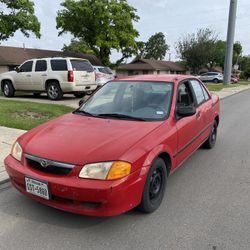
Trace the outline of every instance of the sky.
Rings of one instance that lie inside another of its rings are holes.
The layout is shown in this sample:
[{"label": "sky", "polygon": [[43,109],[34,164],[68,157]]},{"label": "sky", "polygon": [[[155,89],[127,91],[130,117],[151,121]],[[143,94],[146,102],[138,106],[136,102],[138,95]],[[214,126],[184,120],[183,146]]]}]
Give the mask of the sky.
[{"label": "sky", "polygon": [[[195,0],[132,0],[128,0],[129,4],[135,7],[140,18],[139,22],[135,23],[135,27],[140,33],[139,41],[147,41],[149,37],[157,32],[161,32],[165,33],[167,44],[171,46],[165,59],[179,60],[175,50],[175,45],[178,40],[190,33],[194,33],[201,28],[209,28],[215,31],[219,39],[226,40],[229,8],[230,0],[211,0],[207,1]],[[57,11],[61,8],[60,4],[63,0],[32,0],[35,4],[35,12],[41,24],[41,39],[37,39],[32,34],[29,38],[25,38],[20,32],[16,32],[15,36],[1,44],[4,45],[22,47],[24,43],[26,48],[33,48],[55,50],[61,50],[64,44],[69,44],[72,37],[69,33],[58,37],[58,31],[56,28],[56,19]],[[238,4],[237,19],[236,26],[235,41],[241,41],[244,55],[250,55],[250,4],[249,0],[239,0]],[[112,62],[119,58],[119,53],[113,52],[111,58]]]}]

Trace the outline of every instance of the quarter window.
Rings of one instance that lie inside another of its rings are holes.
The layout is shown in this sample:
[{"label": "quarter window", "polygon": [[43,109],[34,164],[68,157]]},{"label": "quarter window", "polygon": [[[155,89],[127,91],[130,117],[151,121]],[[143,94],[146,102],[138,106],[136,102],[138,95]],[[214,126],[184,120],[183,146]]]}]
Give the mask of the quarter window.
[{"label": "quarter window", "polygon": [[46,71],[47,69],[47,62],[44,60],[38,60],[36,63],[35,71],[38,72]]},{"label": "quarter window", "polygon": [[33,61],[27,61],[29,62],[25,62],[20,68],[20,72],[31,72],[32,71]]},{"label": "quarter window", "polygon": [[80,60],[70,60],[70,63],[71,61],[73,71],[82,71],[93,72],[94,70],[92,66],[88,61]]},{"label": "quarter window", "polygon": [[67,64],[66,60],[62,60],[58,59],[60,60],[53,59],[55,60],[51,60],[51,69],[54,71],[67,71]]},{"label": "quarter window", "polygon": [[194,80],[191,80],[191,84],[195,94],[197,102],[198,105],[204,102],[205,100],[205,98],[204,93],[201,85],[198,81]]}]

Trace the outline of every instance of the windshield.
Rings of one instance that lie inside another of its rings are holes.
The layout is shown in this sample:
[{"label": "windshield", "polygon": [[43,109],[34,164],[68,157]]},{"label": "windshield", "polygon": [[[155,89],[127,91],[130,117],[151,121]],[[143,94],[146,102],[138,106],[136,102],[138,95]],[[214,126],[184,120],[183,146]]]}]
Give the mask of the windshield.
[{"label": "windshield", "polygon": [[173,83],[149,82],[145,82],[139,81],[135,82],[131,81],[126,81],[122,82],[118,81],[119,82],[110,82],[105,85],[98,91],[82,106],[76,111],[85,115],[95,116],[105,118],[133,120],[156,121],[163,120],[167,118],[170,109],[173,87]]}]

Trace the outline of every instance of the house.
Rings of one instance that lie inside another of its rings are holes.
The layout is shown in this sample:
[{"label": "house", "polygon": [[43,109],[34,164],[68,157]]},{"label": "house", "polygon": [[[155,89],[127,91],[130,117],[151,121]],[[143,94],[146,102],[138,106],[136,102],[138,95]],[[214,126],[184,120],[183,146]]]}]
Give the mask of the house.
[{"label": "house", "polygon": [[201,74],[209,72],[215,72],[222,73],[223,71],[222,67],[216,66],[211,68],[205,67],[204,67],[199,70],[199,74]]},{"label": "house", "polygon": [[48,50],[34,49],[24,48],[14,47],[4,46],[0,46],[0,74],[14,69],[17,66],[29,59],[37,58],[50,57],[74,57],[81,58],[89,60],[92,65],[102,65],[100,60],[94,55],[78,53],[70,52],[56,51]]},{"label": "house", "polygon": [[177,63],[170,61],[164,61],[148,59],[136,59],[130,63],[119,66],[116,71],[117,76],[123,76],[145,74],[185,74],[187,71],[185,67]]}]

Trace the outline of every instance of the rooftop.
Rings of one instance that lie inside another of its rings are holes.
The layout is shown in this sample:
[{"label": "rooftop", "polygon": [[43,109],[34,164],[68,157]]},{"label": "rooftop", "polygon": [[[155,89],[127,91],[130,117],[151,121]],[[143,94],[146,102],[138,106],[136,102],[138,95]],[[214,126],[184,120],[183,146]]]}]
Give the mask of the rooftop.
[{"label": "rooftop", "polygon": [[150,81],[167,82],[178,82],[187,79],[197,79],[197,78],[191,75],[187,75],[169,74],[155,75],[151,74],[153,75],[137,75],[122,77],[117,78],[117,80],[122,81]]},{"label": "rooftop", "polygon": [[118,70],[158,70],[173,71],[182,72],[186,71],[185,67],[175,62],[169,61],[164,61],[148,59],[137,59],[132,62],[131,63],[122,65],[118,67]]},{"label": "rooftop", "polygon": [[92,65],[102,65],[101,61],[94,55],[88,54],[79,53],[71,52],[56,51],[50,50],[34,49],[26,48],[14,47],[4,46],[0,46],[0,65],[19,65],[25,61],[31,59],[38,58],[59,57],[69,57],[80,58],[89,60]]}]

